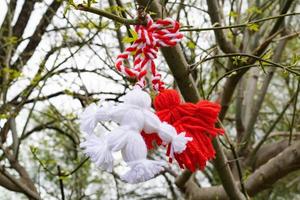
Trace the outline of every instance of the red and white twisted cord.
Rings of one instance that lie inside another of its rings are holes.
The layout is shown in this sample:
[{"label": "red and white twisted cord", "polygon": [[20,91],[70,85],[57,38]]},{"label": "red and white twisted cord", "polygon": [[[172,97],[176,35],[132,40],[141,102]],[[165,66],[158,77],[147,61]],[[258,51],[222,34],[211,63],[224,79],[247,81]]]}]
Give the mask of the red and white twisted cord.
[{"label": "red and white twisted cord", "polygon": [[[147,22],[147,26],[139,25],[135,25],[135,30],[138,35],[138,39],[122,53],[118,56],[115,65],[118,71],[129,77],[136,78],[138,80],[137,84],[141,87],[145,87],[145,77],[149,69],[152,75],[152,83],[153,87],[156,91],[160,91],[164,88],[164,84],[161,80],[161,75],[157,72],[156,67],[154,61],[157,57],[158,49],[160,47],[171,47],[176,45],[183,38],[183,34],[179,32],[180,24],[176,21],[169,18],[163,19],[159,19],[155,23],[149,15],[146,16]],[[125,60],[128,60],[130,55],[133,55],[133,62],[134,66],[132,69],[125,65]]]}]

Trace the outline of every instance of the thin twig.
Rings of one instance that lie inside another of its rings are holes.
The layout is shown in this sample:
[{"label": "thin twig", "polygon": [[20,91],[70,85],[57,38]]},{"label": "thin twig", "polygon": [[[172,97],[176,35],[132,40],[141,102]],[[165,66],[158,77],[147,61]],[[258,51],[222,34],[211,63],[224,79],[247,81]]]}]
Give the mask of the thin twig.
[{"label": "thin twig", "polygon": [[[241,70],[254,67],[259,67],[259,65],[254,64],[252,65],[247,65],[233,69],[223,74],[215,83],[209,90],[207,94],[206,99],[209,99],[211,94],[212,94],[213,90],[217,87],[218,83],[223,79]],[[299,73],[295,71],[291,70],[286,70],[291,72],[299,76]],[[273,67],[271,66],[273,65],[268,65],[269,67]],[[279,67],[277,66],[273,66],[274,67]],[[279,68],[281,68],[280,66]]]},{"label": "thin twig", "polygon": [[73,174],[81,168],[89,159],[89,157],[88,157],[85,159],[77,166],[70,172],[66,174],[62,174],[61,176],[65,177],[69,176]]},{"label": "thin twig", "polygon": [[237,28],[246,27],[252,24],[260,23],[266,21],[271,20],[288,16],[299,15],[300,15],[300,13],[288,13],[286,14],[285,14],[274,16],[269,17],[256,20],[251,21],[244,23],[235,25],[223,26],[212,27],[204,28],[189,28],[181,29],[180,31],[184,32],[193,31],[198,31],[196,32],[205,31],[217,30],[228,29]]},{"label": "thin twig", "polygon": [[299,35],[300,35],[300,31],[298,31],[293,33],[292,33],[288,35],[286,35],[277,39],[275,39],[273,40],[277,42],[278,41],[280,41],[286,39],[290,39]]},{"label": "thin twig", "polygon": [[61,175],[61,170],[59,165],[57,165],[58,174],[59,182],[61,193],[62,200],[65,200],[64,189],[63,181]]},{"label": "thin twig", "polygon": [[[191,65],[190,70],[190,71],[195,70],[195,68],[199,65],[204,62],[218,58],[235,57],[247,57],[252,58],[256,60],[270,64],[283,69],[290,72],[295,74],[299,76],[300,76],[300,73],[297,72],[288,68],[288,67],[282,65],[262,58],[251,54],[243,53],[231,53],[229,54],[217,55],[213,56],[203,59],[198,62]],[[247,63],[246,61],[245,63]]]}]

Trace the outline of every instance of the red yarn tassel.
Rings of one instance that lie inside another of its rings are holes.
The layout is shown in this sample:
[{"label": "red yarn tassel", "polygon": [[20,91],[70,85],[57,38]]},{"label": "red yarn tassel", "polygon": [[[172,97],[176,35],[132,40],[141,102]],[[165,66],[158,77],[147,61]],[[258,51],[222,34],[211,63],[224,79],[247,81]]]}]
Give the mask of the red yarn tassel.
[{"label": "red yarn tassel", "polygon": [[[224,130],[214,127],[221,107],[219,104],[206,101],[200,101],[196,104],[190,103],[181,103],[179,93],[175,90],[164,90],[155,98],[154,105],[156,113],[161,120],[167,122],[175,127],[178,133],[185,132],[187,137],[193,137],[192,141],[188,142],[185,151],[179,154],[175,154],[175,158],[181,168],[186,168],[193,172],[198,168],[203,170],[207,161],[213,159],[215,156],[215,152],[211,140],[219,134],[223,134]],[[160,141],[152,136],[153,141],[159,142]]]},{"label": "red yarn tassel", "polygon": [[155,145],[159,146],[162,144],[162,140],[159,137],[157,133],[154,133],[148,134],[143,131],[142,130],[141,134],[144,139],[145,142],[148,150],[150,150],[154,149]]}]

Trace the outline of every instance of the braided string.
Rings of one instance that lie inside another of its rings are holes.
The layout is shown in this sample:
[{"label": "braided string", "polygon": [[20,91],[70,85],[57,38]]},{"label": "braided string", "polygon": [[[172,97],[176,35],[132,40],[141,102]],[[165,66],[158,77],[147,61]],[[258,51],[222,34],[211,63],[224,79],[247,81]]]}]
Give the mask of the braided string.
[{"label": "braided string", "polygon": [[[157,57],[158,49],[160,47],[171,47],[176,45],[183,38],[183,34],[179,32],[180,26],[179,22],[175,21],[170,18],[160,19],[155,22],[152,19],[149,14],[146,17],[147,22],[147,26],[139,25],[135,25],[135,30],[138,35],[138,39],[122,53],[118,55],[115,65],[118,71],[129,77],[138,79],[136,85],[142,88],[146,85],[145,76],[150,69],[151,75],[151,79],[152,85],[154,90],[160,91],[164,88],[164,84],[161,80],[161,74],[157,72],[156,67],[154,61]],[[133,55],[133,68],[129,68],[128,66],[125,66],[125,60],[128,60],[130,55]]]}]

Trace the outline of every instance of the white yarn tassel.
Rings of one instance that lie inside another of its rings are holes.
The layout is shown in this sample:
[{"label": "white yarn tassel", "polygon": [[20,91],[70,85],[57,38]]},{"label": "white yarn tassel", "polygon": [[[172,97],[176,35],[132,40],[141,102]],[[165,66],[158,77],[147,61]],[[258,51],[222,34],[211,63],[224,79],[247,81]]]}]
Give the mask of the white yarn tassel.
[{"label": "white yarn tassel", "polygon": [[151,109],[151,98],[148,93],[145,92],[139,88],[135,88],[135,89],[127,93],[124,97],[124,104],[127,104],[137,106],[140,108],[149,109]]},{"label": "white yarn tassel", "polygon": [[96,116],[97,110],[98,109],[96,105],[97,104],[90,104],[79,117],[80,119],[80,128],[81,132],[84,132],[89,134],[93,133],[95,126],[96,128],[97,120]]},{"label": "white yarn tassel", "polygon": [[140,160],[129,162],[128,164],[131,168],[128,172],[121,176],[121,179],[124,180],[124,181],[132,184],[137,183],[143,182],[148,180],[152,178],[159,173],[164,170],[164,166],[166,166],[165,162],[151,160],[143,159],[144,160]]},{"label": "white yarn tassel", "polygon": [[174,151],[174,152],[179,154],[183,152],[186,148],[186,144],[190,141],[194,140],[193,139],[192,137],[185,137],[186,132],[181,132],[181,133],[177,135],[174,138],[173,136],[172,144],[171,144]]},{"label": "white yarn tassel", "polygon": [[107,138],[106,136],[100,138],[93,134],[91,134],[87,136],[86,141],[82,142],[80,145],[81,148],[84,148],[84,153],[91,158],[91,159],[96,165],[102,169],[107,171],[112,172],[113,164],[113,158],[112,153],[108,147]]},{"label": "white yarn tassel", "polygon": [[171,125],[165,122],[161,123],[158,133],[160,137],[166,145],[167,144],[171,143],[171,149],[170,156],[173,157],[174,157],[174,153],[181,153],[186,149],[186,145],[190,140],[191,142],[193,138],[189,137],[185,137],[185,132],[178,134],[177,133],[176,129]]},{"label": "white yarn tassel", "polygon": [[93,133],[98,121],[106,121],[110,120],[110,115],[108,111],[108,108],[101,107],[99,108],[96,104],[92,103],[94,104],[89,105],[80,116],[80,129],[81,131],[86,133],[91,134]]}]

